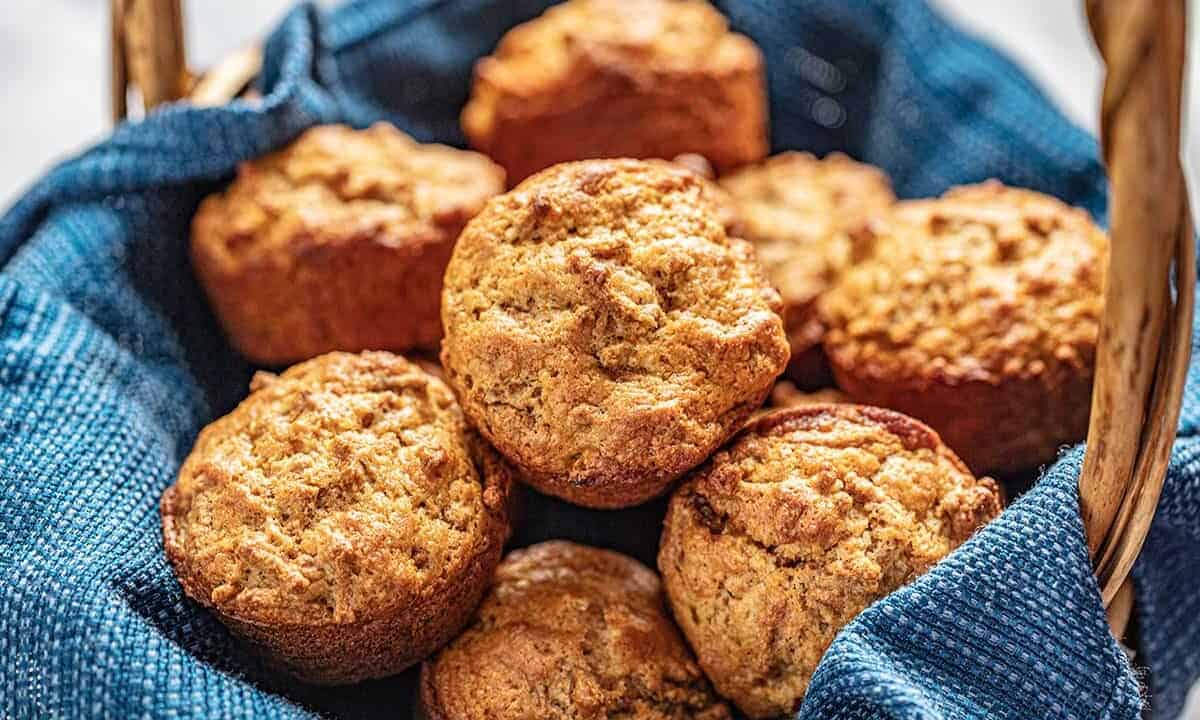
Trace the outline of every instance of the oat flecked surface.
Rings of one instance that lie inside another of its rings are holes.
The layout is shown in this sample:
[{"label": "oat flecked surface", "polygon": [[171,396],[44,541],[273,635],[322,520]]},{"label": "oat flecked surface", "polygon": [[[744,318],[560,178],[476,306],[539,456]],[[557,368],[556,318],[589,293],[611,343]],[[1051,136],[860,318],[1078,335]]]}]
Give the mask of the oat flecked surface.
[{"label": "oat flecked surface", "polygon": [[658,562],[674,614],[716,690],[753,718],[773,717],[798,709],[816,665],[840,628],[871,603],[919,576],[1000,512],[1000,495],[993,480],[975,478],[926,425],[889,410],[853,405],[812,405],[778,411],[757,419],[675,491],[668,510]]},{"label": "oat flecked surface", "polygon": [[392,674],[419,660],[448,638],[464,622],[485,588],[507,535],[508,475],[479,440],[471,437],[449,388],[411,363],[389,353],[333,353],[297,365],[278,377],[260,373],[251,394],[236,410],[205,428],[161,504],[166,551],[186,592],[291,673],[315,682],[346,682]]},{"label": "oat flecked surface", "polygon": [[465,228],[447,271],[442,311],[446,334],[441,354],[448,378],[474,425],[540,489],[586,506],[609,507],[632,505],[661,493],[682,473],[700,463],[760,405],[789,357],[776,294],[762,276],[748,243],[728,236],[698,176],[663,163],[616,160],[563,164],[540,174],[493,201]]},{"label": "oat flecked surface", "polygon": [[1081,440],[1086,430],[1108,252],[1107,237],[1084,212],[1043,194],[990,183],[954,189],[939,199],[904,202],[871,229],[865,241],[873,246],[871,257],[846,272],[822,301],[822,315],[829,329],[823,342],[841,388],[857,401],[896,408],[928,422],[975,471],[1004,471],[1032,467],[1053,459],[1060,445]]},{"label": "oat flecked surface", "polygon": [[422,667],[421,698],[427,720],[515,720],[534,717],[545,720],[729,720],[731,712],[715,695],[669,617],[658,577],[643,565],[621,554],[554,540],[510,553],[499,567],[494,584],[466,631]]},{"label": "oat flecked surface", "polygon": [[504,185],[503,170],[481,155],[439,145],[421,145],[388,124],[378,124],[363,131],[338,125],[314,127],[281,151],[242,164],[230,188],[204,200],[193,222],[192,257],[196,270],[231,341],[244,354],[259,363],[285,364],[334,350],[434,348],[441,335],[438,300],[444,268],[461,227]]},{"label": "oat flecked surface", "polygon": [[809,153],[785,152],[721,179],[721,186],[731,194],[746,238],[755,244],[756,254],[772,284],[779,290],[784,304],[784,317],[793,354],[788,375],[803,387],[817,387],[825,384],[829,375],[819,346],[824,330],[817,312],[817,299],[832,285],[841,271],[857,260],[854,236],[862,224],[887,209],[896,201],[887,176],[876,168],[835,152],[820,160]]},{"label": "oat flecked surface", "polygon": [[767,113],[762,53],[747,37],[730,31],[726,19],[704,0],[570,0],[507,32],[493,53],[477,63],[471,97],[462,114],[462,126],[472,145],[505,166],[511,183],[559,162],[599,157],[670,158],[682,153],[698,153],[722,172],[759,159],[767,153]]}]

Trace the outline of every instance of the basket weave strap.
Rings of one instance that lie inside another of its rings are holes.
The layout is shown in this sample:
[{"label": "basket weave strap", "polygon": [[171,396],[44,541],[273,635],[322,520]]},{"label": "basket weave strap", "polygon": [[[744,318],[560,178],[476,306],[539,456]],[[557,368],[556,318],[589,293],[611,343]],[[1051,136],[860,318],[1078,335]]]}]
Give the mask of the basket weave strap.
[{"label": "basket weave strap", "polygon": [[1079,485],[1083,518],[1101,592],[1107,606],[1118,594],[1144,542],[1164,480],[1180,412],[1190,349],[1195,271],[1195,251],[1180,153],[1180,113],[1185,46],[1186,0],[1088,0],[1087,9],[1093,35],[1107,66],[1100,122],[1103,151],[1110,178],[1111,257],[1106,286],[1105,312],[1101,326],[1087,450]]}]

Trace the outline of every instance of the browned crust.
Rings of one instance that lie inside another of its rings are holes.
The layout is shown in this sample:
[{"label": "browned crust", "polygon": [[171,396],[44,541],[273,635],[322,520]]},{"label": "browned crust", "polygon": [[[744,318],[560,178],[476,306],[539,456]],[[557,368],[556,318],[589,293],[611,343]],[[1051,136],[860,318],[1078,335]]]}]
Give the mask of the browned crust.
[{"label": "browned crust", "polygon": [[836,385],[857,402],[889,407],[920,418],[939,430],[942,440],[958,454],[974,472],[1006,474],[1032,469],[1055,458],[1061,450],[1082,439],[1087,434],[1093,373],[1085,372],[1050,386],[1037,379],[1012,378],[999,383],[980,380],[947,382],[936,380],[910,385],[885,380],[869,373],[862,373],[833,359]]},{"label": "browned crust", "polygon": [[[338,245],[298,252],[287,265],[265,262],[244,266],[234,273],[223,273],[194,245],[191,260],[209,299],[233,347],[253,362],[269,366],[283,365],[335,350],[353,351],[375,349],[399,351],[414,348],[436,348],[441,335],[439,298],[442,274],[463,224],[443,226],[435,235],[413,240],[404,255],[375,236],[360,236]],[[195,233],[204,233],[205,219],[198,215]]]},{"label": "browned crust", "polygon": [[[335,125],[312,129],[282,151],[243,164],[234,183],[225,192],[205,198],[193,221],[190,259],[230,342],[253,362],[270,365],[288,364],[334,350],[401,350],[436,347],[441,335],[439,300],[442,276],[459,232],[487,198],[503,189],[503,171],[480,156],[447,147],[417,144],[390,126],[378,125],[362,132]],[[445,178],[427,169],[442,162]],[[406,155],[420,157],[411,167],[404,164]],[[347,149],[345,157],[335,152],[339,143]],[[427,197],[435,192],[442,198],[431,203]]]},{"label": "browned crust", "polygon": [[[1086,433],[1108,240],[1084,212],[1043,194],[990,182],[950,190],[940,199],[900,202],[892,213],[865,230],[879,251],[843,275],[841,282],[822,299],[821,315],[828,328],[823,345],[838,385],[857,402],[890,407],[928,422],[975,472],[1013,472],[1051,461],[1062,446],[1081,440]],[[995,256],[971,256],[989,243],[995,246]],[[944,297],[940,305],[926,305],[922,295]],[[892,317],[902,308],[904,317],[895,322]],[[906,272],[912,279],[893,281]]]},{"label": "browned crust", "polygon": [[857,247],[858,228],[876,214],[884,211],[896,201],[888,177],[880,169],[835,152],[820,159],[807,152],[783,152],[721,179],[721,186],[728,191],[740,216],[742,236],[754,243],[767,276],[782,295],[784,320],[793,355],[786,375],[804,389],[827,387],[832,378],[820,345],[825,329],[817,311],[817,300],[835,280],[838,273],[857,260],[864,248]]},{"label": "browned crust", "polygon": [[596,160],[558,165],[531,178],[509,193],[494,199],[465,229],[447,271],[442,317],[447,335],[441,351],[447,378],[475,426],[537,489],[585,506],[607,508],[637,504],[665,492],[675,477],[701,462],[763,402],[788,356],[776,296],[760,273],[748,243],[727,235],[705,180],[665,163],[624,160]]},{"label": "browned crust", "polygon": [[[721,172],[761,159],[768,152],[765,83],[761,52],[748,38],[728,31],[723,19],[705,3],[674,0],[644,0],[633,7],[574,0],[508,32],[494,53],[476,64],[472,97],[462,113],[462,126],[472,145],[490,155],[505,168],[511,185],[536,172],[559,162],[600,157],[670,158],[683,153],[701,154]],[[694,35],[712,33],[709,41],[723,50],[683,62],[662,48],[673,41],[657,23],[680,11],[698,19],[689,25]],[[594,28],[602,24],[625,24],[625,37],[600,36]],[[545,62],[518,70],[524,53],[543,53]]]},{"label": "browned crust", "polygon": [[729,708],[715,696],[667,612],[661,582],[651,570],[631,558],[612,552],[561,541],[550,541],[510,553],[497,571],[496,580],[464,633],[421,665],[418,713],[427,720],[473,720],[484,717],[500,719],[524,717],[587,718],[623,717],[632,720],[730,720]]},{"label": "browned crust", "polygon": [[843,403],[820,403],[788,408],[764,414],[748,424],[730,441],[731,446],[744,436],[751,435],[765,436],[782,435],[792,431],[814,429],[830,418],[839,418],[856,421],[868,421],[901,440],[905,449],[910,451],[922,449],[935,450],[963,472],[969,472],[965,464],[943,445],[937,433],[925,423],[901,413],[884,407]]},{"label": "browned crust", "polygon": [[[260,610],[256,617],[241,617],[212,601],[213,585],[198,573],[180,540],[179,517],[183,509],[177,485],[168,486],[161,499],[160,510],[165,554],[186,594],[215,615],[235,635],[246,641],[271,664],[302,681],[323,685],[346,684],[394,674],[415,664],[453,637],[465,623],[490,582],[510,531],[513,474],[505,462],[480,438],[471,435],[467,441],[483,487],[482,498],[485,521],[470,545],[456,555],[456,561],[431,582],[413,588],[397,588],[391,604],[360,614],[351,622],[315,617],[308,623],[297,622],[285,611]],[[259,387],[274,377],[260,373],[255,379]]]},{"label": "browned crust", "polygon": [[[207,585],[193,574],[174,537],[175,486],[166,490],[160,503],[165,552],[186,594],[211,612],[236,635],[277,668],[301,681],[323,685],[341,685],[392,675],[414,665],[455,636],[468,619],[490,582],[509,532],[507,498],[489,509],[487,531],[455,569],[418,593],[398,596],[393,607],[381,610],[378,616],[346,624],[278,624],[244,621],[222,611],[208,599]],[[513,481],[502,460],[485,450],[488,457],[484,462],[489,485],[506,488]]]},{"label": "browned crust", "polygon": [[[709,456],[723,444],[725,438],[743,425],[764,404],[773,386],[768,386],[749,400],[721,417],[722,434],[704,444],[684,450],[673,449],[657,455],[661,468],[654,472],[635,474],[618,467],[610,467],[584,474],[576,473],[566,477],[558,473],[548,473],[524,468],[518,469],[517,478],[540,491],[582,506],[597,509],[617,509],[639,504],[658,497],[668,492],[679,477]],[[506,457],[505,446],[514,456],[519,454],[519,448],[499,438],[488,438]],[[648,427],[641,430],[646,434],[654,434],[655,428]]]},{"label": "browned crust", "polygon": [[449,720],[438,698],[436,686],[433,680],[431,663],[427,662],[422,663],[419,678],[419,704],[416,715],[424,720]]},{"label": "browned crust", "polygon": [[991,478],[976,479],[927,425],[893,411],[873,407],[837,404],[807,406],[775,411],[752,421],[706,464],[687,477],[672,498],[664,524],[658,563],[675,616],[716,689],[752,718],[766,718],[793,711],[801,704],[810,676],[835,633],[867,605],[918,576],[1000,512],[1001,495]]}]

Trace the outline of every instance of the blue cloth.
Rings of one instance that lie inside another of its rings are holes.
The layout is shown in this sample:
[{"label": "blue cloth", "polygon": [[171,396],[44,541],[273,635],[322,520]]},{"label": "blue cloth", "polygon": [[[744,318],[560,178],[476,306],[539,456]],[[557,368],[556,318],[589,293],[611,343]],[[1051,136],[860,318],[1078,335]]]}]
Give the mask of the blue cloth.
[{"label": "blue cloth", "polygon": [[[189,220],[201,198],[229,180],[238,162],[280,146],[315,122],[389,120],[423,140],[462,142],[457,123],[473,59],[489,51],[505,29],[544,10],[541,0],[361,0],[325,15],[301,6],[284,20],[267,47],[263,102],[206,109],[174,107],[118,129],[111,138],[47,174],[0,222],[0,717],[297,717],[320,713],[359,717],[405,717],[412,700],[413,672],[351,688],[319,689],[283,682],[267,673],[212,617],[183,596],[163,557],[157,503],[201,427],[243,397],[252,369],[226,347],[189,268],[186,250]],[[1003,516],[926,576],[867,610],[840,635],[817,672],[800,718],[1137,718],[1142,704],[1138,681],[1107,629],[1084,546],[1076,488],[1080,451],[1068,453]],[[946,23],[918,0],[727,0],[720,7],[765,50],[770,76],[773,149],[843,150],[887,169],[903,196],[936,194],[951,185],[992,177],[1049,192],[1104,216],[1106,187],[1094,140],[1067,122],[1011,63]],[[1200,389],[1193,380],[1161,510],[1137,568],[1139,624],[1149,667],[1148,694],[1157,717],[1173,718],[1200,666],[1200,464]],[[518,543],[563,536],[623,550],[652,563],[663,504],[600,514],[534,495]]]}]

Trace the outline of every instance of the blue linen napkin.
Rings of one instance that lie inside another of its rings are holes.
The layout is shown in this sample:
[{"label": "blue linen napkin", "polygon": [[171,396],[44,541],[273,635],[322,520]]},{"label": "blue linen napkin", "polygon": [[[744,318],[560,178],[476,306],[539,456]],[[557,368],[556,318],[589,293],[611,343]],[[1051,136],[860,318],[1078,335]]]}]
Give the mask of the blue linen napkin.
[{"label": "blue linen napkin", "polygon": [[[163,557],[156,507],[201,427],[243,398],[252,369],[228,349],[193,277],[186,253],[189,220],[201,198],[229,180],[238,162],[279,147],[314,123],[340,121],[362,126],[385,118],[422,140],[462,143],[456,117],[467,95],[472,61],[490,50],[506,29],[543,11],[542,0],[359,0],[326,14],[302,5],[284,19],[267,46],[261,105],[238,102],[218,108],[169,107],[52,170],[0,220],[0,717],[405,717],[411,708],[414,672],[349,688],[313,688],[276,679],[234,641],[219,623],[183,595]],[[1135,674],[1108,632],[1083,541],[1076,486],[1081,452],[1070,451],[1004,515],[926,576],[867,610],[838,637],[814,678],[800,718],[1138,718],[1143,703]],[[773,149],[842,150],[888,170],[901,196],[921,196],[989,177],[1049,192],[1104,217],[1106,185],[1094,140],[1070,124],[1009,61],[953,27],[918,0],[727,1],[717,3],[765,52],[769,71]],[[1136,571],[1143,656],[1150,668],[1147,692],[1156,717],[1173,718],[1200,669],[1200,531],[1200,388],[1192,380],[1162,506]],[[619,512],[592,512],[533,495],[517,544],[560,536],[626,551],[652,564],[663,502]]]}]

